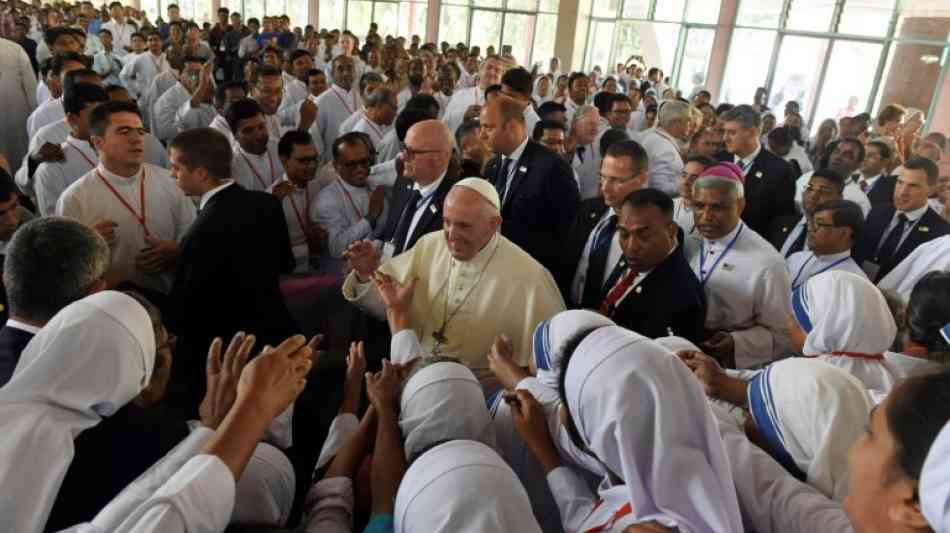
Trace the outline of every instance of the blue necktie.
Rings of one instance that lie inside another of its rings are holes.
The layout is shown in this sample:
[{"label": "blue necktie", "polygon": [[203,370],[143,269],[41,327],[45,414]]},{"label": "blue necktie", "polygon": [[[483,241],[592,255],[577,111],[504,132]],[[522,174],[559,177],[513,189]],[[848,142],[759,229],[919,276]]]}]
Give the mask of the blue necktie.
[{"label": "blue necktie", "polygon": [[609,244],[616,230],[618,217],[614,213],[608,217],[607,222],[596,236],[593,245],[591,252],[592,256]]}]

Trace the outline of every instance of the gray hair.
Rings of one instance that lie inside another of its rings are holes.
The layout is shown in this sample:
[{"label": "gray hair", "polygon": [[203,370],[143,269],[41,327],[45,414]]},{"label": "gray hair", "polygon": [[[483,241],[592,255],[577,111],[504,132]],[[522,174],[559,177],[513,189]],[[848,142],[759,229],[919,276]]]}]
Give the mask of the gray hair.
[{"label": "gray hair", "polygon": [[390,89],[385,87],[379,87],[372,92],[365,98],[364,103],[367,108],[375,108],[381,105],[390,105],[395,104],[395,100],[396,100],[394,92]]},{"label": "gray hair", "polygon": [[738,122],[743,128],[754,128],[759,129],[761,126],[761,119],[760,115],[752,106],[743,104],[736,107],[729,111],[724,113],[721,117],[721,122]]},{"label": "gray hair", "polygon": [[578,107],[577,108],[572,118],[572,125],[583,119],[586,115],[595,112],[599,115],[599,111],[595,106],[586,104]]},{"label": "gray hair", "polygon": [[704,176],[696,180],[693,185],[694,192],[701,189],[713,189],[730,192],[734,199],[744,198],[744,188],[742,184],[734,180],[729,179],[717,176]]},{"label": "gray hair", "polygon": [[64,307],[86,296],[91,287],[106,273],[110,263],[110,250],[105,240],[94,230],[76,221],[60,217],[46,217],[33,220],[23,225],[15,232],[6,249],[3,277],[3,282],[6,288],[11,315],[39,322],[47,322]]},{"label": "gray hair", "polygon": [[684,120],[688,124],[691,120],[690,104],[674,100],[664,102],[660,107],[657,116],[657,121],[660,127],[666,128],[672,122],[678,120]]}]

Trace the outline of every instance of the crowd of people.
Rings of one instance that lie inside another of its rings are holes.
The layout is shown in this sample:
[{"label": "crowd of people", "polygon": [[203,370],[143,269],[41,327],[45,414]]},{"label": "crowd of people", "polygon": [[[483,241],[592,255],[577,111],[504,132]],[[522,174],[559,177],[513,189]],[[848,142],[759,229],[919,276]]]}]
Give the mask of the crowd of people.
[{"label": "crowd of people", "polygon": [[796,101],[772,111],[764,88],[747,102],[716,102],[710,90],[677,91],[660,69],[633,59],[602,71],[563,71],[558,58],[529,70],[490,46],[443,43],[326,29],[291,28],[288,16],[249,20],[222,7],[213,25],[184,20],[174,4],[155,22],[129,6],[0,1],[0,92],[5,108],[0,145],[0,240],[3,256],[0,349],[0,530],[16,532],[520,532],[950,532],[950,147],[944,133],[923,131],[924,113],[889,101],[877,113],[829,118],[811,129]]}]

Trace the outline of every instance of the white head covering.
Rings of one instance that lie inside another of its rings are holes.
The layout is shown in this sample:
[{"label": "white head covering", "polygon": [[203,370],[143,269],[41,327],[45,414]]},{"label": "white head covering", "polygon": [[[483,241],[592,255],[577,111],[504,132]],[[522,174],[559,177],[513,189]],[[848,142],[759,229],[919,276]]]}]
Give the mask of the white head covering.
[{"label": "white head covering", "polygon": [[912,291],[920,279],[927,273],[934,270],[950,270],[950,235],[946,235],[920,245],[908,256],[884,277],[877,285],[883,290],[892,290],[901,295],[905,302],[909,300]]},{"label": "white head covering", "polygon": [[501,210],[501,202],[497,191],[494,186],[488,181],[482,178],[476,177],[470,177],[459,181],[452,187],[462,187],[473,190],[479,194],[497,209]]},{"label": "white head covering", "polygon": [[654,339],[654,341],[664,347],[671,352],[675,353],[682,351],[703,351],[692,342],[684,338],[676,336],[668,336]]},{"label": "white head covering", "polygon": [[879,289],[865,278],[849,272],[834,270],[819,274],[809,279],[800,287],[793,292],[792,305],[795,318],[807,335],[803,350],[804,355],[811,356],[844,352],[863,354],[881,354],[890,347],[897,333],[897,328],[887,302]]},{"label": "white head covering", "polygon": [[573,420],[588,448],[615,474],[625,482],[601,492],[604,499],[631,504],[632,512],[613,525],[617,531],[631,524],[655,520],[669,527],[676,527],[684,533],[705,532],[735,532],[743,530],[733,479],[717,426],[701,386],[677,357],[647,338],[616,326],[597,329],[581,342],[571,359],[565,378],[566,400]]},{"label": "white head covering", "polygon": [[616,325],[612,320],[598,313],[587,310],[566,310],[558,313],[551,318],[543,321],[536,328],[533,335],[533,348],[535,364],[537,369],[537,379],[549,387],[557,388],[563,351],[565,344],[580,332],[600,327]]},{"label": "white head covering", "polygon": [[401,410],[399,423],[404,437],[404,445],[407,459],[411,460],[433,445],[446,440],[464,439],[477,440],[494,448],[495,438],[483,391],[478,381],[466,366],[452,362],[439,362],[428,365],[411,376],[405,386],[400,399]]},{"label": "white head covering", "polygon": [[420,456],[408,469],[399,487],[395,502],[394,529],[395,533],[495,533],[500,532],[537,533],[541,532],[532,512],[528,496],[515,474],[494,450],[482,443],[468,440],[456,440],[439,445]]},{"label": "white head covering", "polygon": [[265,443],[259,443],[240,479],[237,481],[235,501],[231,522],[239,524],[280,527],[284,526],[290,514],[295,494],[295,474],[292,465],[284,453],[275,447]]},{"label": "white head covering", "polygon": [[923,466],[920,478],[920,498],[922,511],[929,524],[936,533],[950,533],[950,423],[947,423],[941,431],[931,446]]},{"label": "white head covering", "polygon": [[34,337],[24,350],[11,380],[0,391],[0,434],[5,435],[0,444],[0,486],[7,488],[0,502],[0,515],[5,529],[25,533],[42,531],[74,452],[74,438],[83,431],[98,424],[102,417],[110,416],[140,393],[151,377],[155,353],[154,333],[152,323],[146,310],[132,298],[119,292],[105,291],[73,303],[62,310]]},{"label": "white head covering", "polygon": [[749,385],[749,406],[759,432],[768,443],[772,456],[792,473],[835,500],[842,501],[847,492],[847,453],[852,443],[859,437],[865,426],[873,404],[863,384],[846,371],[818,360],[801,358],[792,358],[773,363],[754,378]]}]

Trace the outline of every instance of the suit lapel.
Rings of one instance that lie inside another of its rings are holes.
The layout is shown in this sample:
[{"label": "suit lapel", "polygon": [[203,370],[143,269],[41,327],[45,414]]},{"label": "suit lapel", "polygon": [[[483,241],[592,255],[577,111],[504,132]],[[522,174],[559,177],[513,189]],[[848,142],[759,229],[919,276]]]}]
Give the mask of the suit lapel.
[{"label": "suit lapel", "polygon": [[449,189],[454,185],[455,181],[450,179],[446,176],[442,181],[439,186],[415,227],[411,235],[408,236],[405,249],[407,249],[413,246],[420,236],[427,232],[427,229],[433,221],[441,212],[444,199]]},{"label": "suit lapel", "polygon": [[517,192],[517,190],[523,182],[528,170],[526,163],[531,157],[530,152],[532,148],[530,139],[519,159],[513,163],[516,167],[513,174],[512,182],[507,193],[503,209],[509,205]]}]

